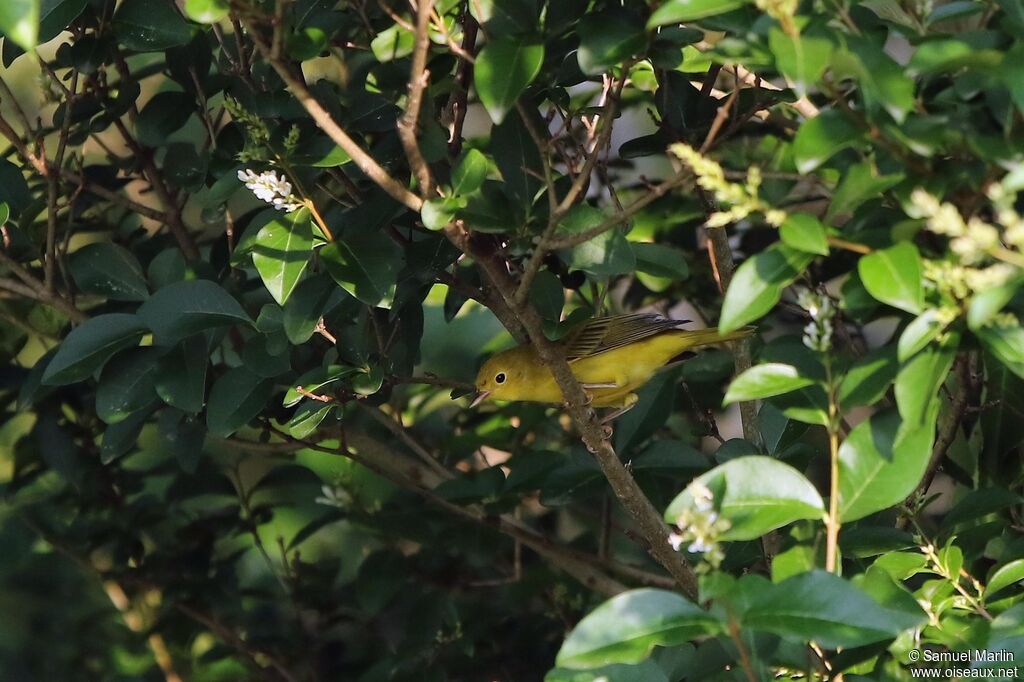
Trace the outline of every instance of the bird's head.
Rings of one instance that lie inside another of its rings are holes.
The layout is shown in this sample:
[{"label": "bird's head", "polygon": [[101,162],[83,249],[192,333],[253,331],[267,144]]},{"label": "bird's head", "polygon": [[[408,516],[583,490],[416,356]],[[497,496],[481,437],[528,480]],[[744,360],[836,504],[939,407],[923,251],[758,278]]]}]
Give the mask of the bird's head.
[{"label": "bird's head", "polygon": [[489,398],[504,400],[519,400],[523,387],[529,385],[528,375],[530,368],[529,361],[520,347],[498,353],[490,357],[482,366],[474,383],[478,393],[471,406],[475,406]]}]

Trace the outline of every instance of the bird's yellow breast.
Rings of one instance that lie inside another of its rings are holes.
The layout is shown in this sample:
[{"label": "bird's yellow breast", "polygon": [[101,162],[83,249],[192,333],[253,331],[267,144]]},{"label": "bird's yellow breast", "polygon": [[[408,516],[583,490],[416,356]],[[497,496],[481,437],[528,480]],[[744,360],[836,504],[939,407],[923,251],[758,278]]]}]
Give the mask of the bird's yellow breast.
[{"label": "bird's yellow breast", "polygon": [[[570,367],[579,382],[586,385],[615,384],[615,387],[587,388],[588,393],[594,396],[593,407],[623,407],[628,396],[645,383],[665,364],[693,344],[687,336],[669,331],[610,351],[570,361]],[[512,384],[494,391],[494,398],[560,404],[564,402],[563,395],[553,376],[536,355],[532,348],[523,347],[516,350],[515,364],[528,367],[529,371]]]}]

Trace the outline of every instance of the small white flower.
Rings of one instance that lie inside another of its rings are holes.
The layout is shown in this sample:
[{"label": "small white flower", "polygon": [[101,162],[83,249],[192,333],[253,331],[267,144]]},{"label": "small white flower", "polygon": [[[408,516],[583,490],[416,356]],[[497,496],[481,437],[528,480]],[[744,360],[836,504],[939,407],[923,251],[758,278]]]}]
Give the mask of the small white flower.
[{"label": "small white flower", "polygon": [[684,536],[674,532],[669,534],[668,539],[669,543],[675,551],[679,551],[681,546],[684,541]]},{"label": "small white flower", "polygon": [[279,210],[289,212],[294,211],[302,207],[303,203],[298,197],[294,196],[292,185],[283,176],[279,177],[274,171],[265,171],[258,174],[249,169],[238,171],[237,177],[259,199],[272,205]]}]

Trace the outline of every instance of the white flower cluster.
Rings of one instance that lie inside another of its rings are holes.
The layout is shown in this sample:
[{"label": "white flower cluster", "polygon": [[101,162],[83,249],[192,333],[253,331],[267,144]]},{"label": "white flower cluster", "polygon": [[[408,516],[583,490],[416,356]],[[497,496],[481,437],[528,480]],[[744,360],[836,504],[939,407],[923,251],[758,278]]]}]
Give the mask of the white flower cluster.
[{"label": "white flower cluster", "polygon": [[273,171],[265,171],[258,174],[249,169],[238,171],[238,179],[244,183],[246,187],[252,191],[256,197],[282,211],[291,212],[299,209],[304,205],[302,201],[294,195],[292,185],[283,176],[279,176]]},{"label": "white flower cluster", "polygon": [[691,485],[693,505],[682,512],[676,522],[679,532],[670,533],[668,541],[677,552],[685,543],[688,552],[703,554],[708,566],[716,568],[724,558],[724,552],[718,542],[718,537],[730,527],[728,520],[720,518],[718,512],[714,510],[712,491],[704,484],[696,482]]},{"label": "white flower cluster", "polygon": [[797,304],[809,314],[811,320],[804,328],[803,342],[806,347],[817,352],[827,352],[831,346],[834,329],[833,320],[835,313],[835,308],[831,299],[827,296],[810,289],[804,289],[798,295]]}]

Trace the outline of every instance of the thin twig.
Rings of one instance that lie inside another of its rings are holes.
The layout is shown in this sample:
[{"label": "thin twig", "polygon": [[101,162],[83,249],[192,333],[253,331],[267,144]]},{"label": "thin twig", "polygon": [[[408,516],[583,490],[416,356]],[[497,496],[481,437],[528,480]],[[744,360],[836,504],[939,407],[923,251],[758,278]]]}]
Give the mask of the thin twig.
[{"label": "thin twig", "polygon": [[422,154],[417,137],[418,133],[418,124],[424,92],[429,84],[430,73],[426,68],[427,57],[430,44],[429,30],[433,0],[418,0],[414,48],[408,86],[408,97],[405,111],[397,124],[399,136],[407,159],[420,187],[420,196],[427,200],[432,196],[433,184],[430,168]]}]

